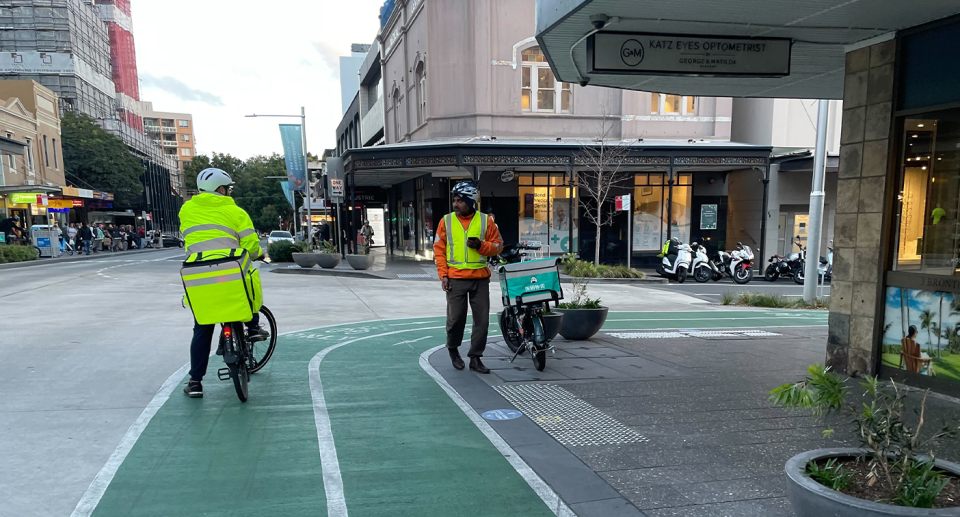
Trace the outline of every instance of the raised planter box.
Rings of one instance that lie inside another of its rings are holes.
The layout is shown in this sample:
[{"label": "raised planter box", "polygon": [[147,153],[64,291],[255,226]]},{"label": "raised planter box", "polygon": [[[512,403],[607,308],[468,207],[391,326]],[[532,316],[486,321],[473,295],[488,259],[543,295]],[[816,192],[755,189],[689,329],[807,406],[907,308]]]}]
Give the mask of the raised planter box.
[{"label": "raised planter box", "polygon": [[311,253],[292,253],[292,257],[295,263],[302,268],[312,268],[318,264],[317,255],[318,254],[310,252]]},{"label": "raised planter box", "polygon": [[329,269],[336,268],[340,264],[341,260],[340,254],[336,253],[316,253],[315,255],[317,258],[317,264],[322,268]]},{"label": "raised planter box", "polygon": [[563,314],[562,323],[559,334],[568,340],[587,340],[596,334],[602,327],[606,320],[609,308],[605,307],[597,309],[551,309]]},{"label": "raised planter box", "polygon": [[364,270],[369,269],[373,264],[374,255],[361,255],[347,254],[346,257],[349,264],[356,270]]},{"label": "raised planter box", "polygon": [[[874,502],[856,498],[828,488],[805,475],[806,465],[812,460],[835,458],[851,458],[859,456],[865,450],[854,448],[828,448],[804,452],[793,457],[786,463],[785,470],[787,477],[787,495],[797,517],[960,517],[960,508],[931,509],[911,508]],[[939,469],[960,477],[960,465],[942,460],[936,460],[935,465]]]}]

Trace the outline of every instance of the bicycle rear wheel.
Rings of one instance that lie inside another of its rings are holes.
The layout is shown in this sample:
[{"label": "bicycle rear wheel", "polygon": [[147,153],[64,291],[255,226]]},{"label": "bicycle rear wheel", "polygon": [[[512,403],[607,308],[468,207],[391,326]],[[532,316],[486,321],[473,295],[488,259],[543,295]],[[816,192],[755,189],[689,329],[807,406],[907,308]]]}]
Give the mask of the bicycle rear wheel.
[{"label": "bicycle rear wheel", "polygon": [[242,361],[232,365],[227,365],[230,371],[230,375],[234,383],[235,389],[238,397],[241,402],[246,402],[248,398],[248,388],[249,372],[245,362]]},{"label": "bicycle rear wheel", "polygon": [[278,333],[276,321],[271,311],[265,306],[261,306],[260,312],[261,316],[261,323],[265,317],[267,325],[264,328],[269,331],[270,337],[266,340],[247,345],[250,352],[249,365],[249,373],[255,373],[262,369],[272,356],[275,349],[278,337]]},{"label": "bicycle rear wheel", "polygon": [[248,390],[249,372],[247,364],[249,354],[246,349],[247,345],[244,341],[243,334],[243,325],[238,323],[236,324],[228,324],[233,328],[232,336],[226,339],[225,348],[224,359],[226,363],[238,397],[241,402],[246,402],[248,397]]}]

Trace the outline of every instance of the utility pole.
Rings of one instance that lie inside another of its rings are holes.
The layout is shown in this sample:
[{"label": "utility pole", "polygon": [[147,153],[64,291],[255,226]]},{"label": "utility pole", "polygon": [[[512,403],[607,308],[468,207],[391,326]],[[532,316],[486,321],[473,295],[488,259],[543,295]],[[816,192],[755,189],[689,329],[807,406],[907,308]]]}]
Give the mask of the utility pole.
[{"label": "utility pole", "polygon": [[311,246],[312,219],[311,208],[313,197],[309,167],[305,119],[305,107],[301,106],[301,127],[303,151],[304,169],[306,184],[305,188],[307,203],[307,229],[305,233],[305,240],[308,246]]},{"label": "utility pole", "polygon": [[804,268],[803,298],[805,303],[812,304],[816,298],[816,290],[819,280],[819,267],[820,247],[824,201],[824,191],[826,140],[829,100],[819,100],[814,163],[812,174],[812,185],[810,195],[806,253]]}]

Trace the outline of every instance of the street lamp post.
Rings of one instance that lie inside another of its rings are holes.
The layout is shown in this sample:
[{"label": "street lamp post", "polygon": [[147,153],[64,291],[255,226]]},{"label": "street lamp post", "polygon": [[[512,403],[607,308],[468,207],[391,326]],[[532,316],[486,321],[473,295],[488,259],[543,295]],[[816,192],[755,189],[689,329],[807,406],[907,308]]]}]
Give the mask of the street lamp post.
[{"label": "street lamp post", "polygon": [[[301,106],[301,115],[260,115],[256,114],[246,115],[247,118],[256,118],[260,117],[277,118],[301,118],[301,128],[303,152],[303,161],[306,186],[305,191],[306,193],[308,221],[307,229],[305,233],[305,238],[309,247],[311,238],[312,224],[312,215],[311,210],[312,196],[308,157],[305,120],[305,107]],[[296,221],[299,216],[296,212],[296,208],[294,205],[295,217],[295,233],[296,231]]]}]

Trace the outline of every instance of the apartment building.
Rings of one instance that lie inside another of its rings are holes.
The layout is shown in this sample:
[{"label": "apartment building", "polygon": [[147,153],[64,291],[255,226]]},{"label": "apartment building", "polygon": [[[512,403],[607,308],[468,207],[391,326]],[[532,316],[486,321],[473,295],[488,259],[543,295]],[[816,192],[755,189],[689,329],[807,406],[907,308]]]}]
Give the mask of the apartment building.
[{"label": "apartment building", "polygon": [[24,154],[4,154],[1,163],[0,186],[11,187],[23,185],[58,188],[65,185],[61,131],[57,94],[33,81],[0,81],[0,136],[19,142],[24,148]]},{"label": "apartment building", "polygon": [[172,159],[177,160],[179,169],[182,173],[186,165],[191,162],[195,153],[195,135],[192,115],[185,113],[163,112],[154,110],[152,102],[143,102],[141,113],[143,117],[144,131],[163,147],[164,154]]},{"label": "apartment building", "polygon": [[179,172],[179,160],[165,154],[162,147],[144,133],[140,111],[138,77],[130,0],[0,0],[0,80],[34,80],[58,95],[60,112],[75,110],[94,118],[103,127],[123,140],[130,151],[142,161],[145,171],[143,182],[147,194],[141,206],[128,208],[150,212],[160,227],[171,232],[178,228],[177,214],[182,202],[182,179]]}]

